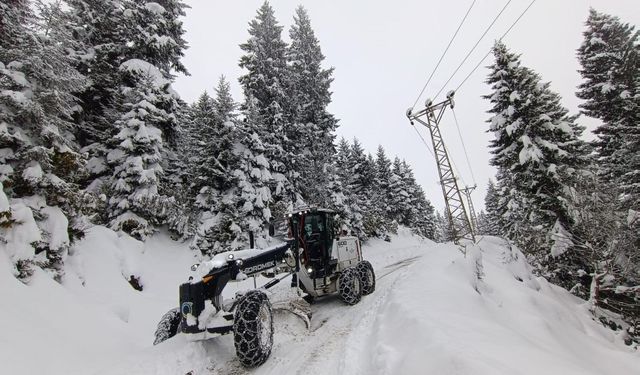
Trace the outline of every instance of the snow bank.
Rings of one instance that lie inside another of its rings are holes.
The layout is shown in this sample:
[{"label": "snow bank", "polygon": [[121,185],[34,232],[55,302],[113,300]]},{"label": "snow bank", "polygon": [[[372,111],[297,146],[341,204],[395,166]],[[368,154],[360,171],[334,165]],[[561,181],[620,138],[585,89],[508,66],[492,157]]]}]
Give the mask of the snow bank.
[{"label": "snow bank", "polygon": [[7,254],[13,262],[30,259],[35,254],[31,243],[43,240],[41,234],[30,207],[22,200],[16,199],[10,208],[11,218],[14,222],[9,228],[0,227],[0,232],[6,241],[5,244],[0,243],[0,249],[5,249],[4,254]]},{"label": "snow bank", "polygon": [[[411,266],[413,270],[397,283],[378,308],[372,322],[366,327],[357,327],[359,333],[345,346],[352,348],[348,354],[354,361],[345,361],[344,373],[359,374],[577,374],[637,374],[640,356],[622,344],[615,334],[594,321],[589,313],[585,302],[541,279],[535,280],[528,270],[521,253],[497,238],[486,237],[480,243],[483,267],[482,282],[488,287],[478,291],[475,266],[468,267],[478,260],[477,256],[465,257],[450,246],[435,247],[428,258],[424,257]],[[364,355],[364,347],[371,355]]]},{"label": "snow bank", "polygon": [[[585,302],[533,275],[521,252],[501,239],[486,236],[475,246],[468,246],[465,254],[452,244],[438,244],[416,237],[403,229],[390,242],[371,240],[363,246],[364,257],[373,263],[377,278],[376,291],[354,306],[347,306],[334,296],[319,299],[312,306],[311,328],[307,330],[301,320],[288,313],[275,310],[275,339],[272,355],[264,365],[249,371],[253,374],[514,374],[608,374],[625,375],[638,374],[640,355],[624,345],[616,334],[592,319]],[[235,357],[233,337],[229,335],[202,342],[189,342],[181,334],[156,346],[151,345],[156,323],[163,313],[176,306],[178,285],[190,275],[189,265],[199,262],[184,244],[173,242],[164,233],[153,236],[145,244],[96,226],[73,250],[67,262],[68,270],[62,286],[42,273],[35,273],[31,286],[25,286],[12,276],[12,265],[5,253],[0,250],[0,293],[7,302],[0,311],[0,373],[21,374],[45,373],[50,374],[216,374],[245,373]],[[267,293],[272,302],[291,299],[294,294],[287,278]],[[228,285],[227,294],[253,287],[253,279]],[[125,279],[132,274],[138,276],[145,289],[141,292],[134,291]]]},{"label": "snow bank", "polygon": [[[156,324],[163,313],[177,305],[177,285],[187,277],[189,265],[195,262],[187,246],[171,241],[168,236],[160,234],[143,244],[127,236],[121,237],[104,227],[94,227],[88,231],[86,238],[74,246],[66,262],[66,273],[62,285],[55,282],[44,272],[37,270],[27,287],[13,276],[13,265],[6,251],[0,251],[0,294],[4,302],[0,311],[0,374],[93,374],[101,369],[113,367],[116,362],[151,345]],[[142,292],[134,291],[125,278],[131,274],[138,276],[145,287]],[[31,225],[33,230],[21,229],[12,231],[14,237],[37,233],[35,223],[25,220],[21,226]],[[29,208],[14,205],[11,210],[15,218],[29,218],[22,215]]]}]

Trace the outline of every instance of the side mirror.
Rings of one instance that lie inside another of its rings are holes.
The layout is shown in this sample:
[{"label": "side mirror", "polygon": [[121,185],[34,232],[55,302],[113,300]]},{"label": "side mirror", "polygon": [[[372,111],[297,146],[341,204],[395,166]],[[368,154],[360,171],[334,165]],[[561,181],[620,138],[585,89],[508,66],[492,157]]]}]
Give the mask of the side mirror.
[{"label": "side mirror", "polygon": [[274,224],[270,223],[269,225],[268,232],[269,236],[273,237],[275,234],[275,228]]}]

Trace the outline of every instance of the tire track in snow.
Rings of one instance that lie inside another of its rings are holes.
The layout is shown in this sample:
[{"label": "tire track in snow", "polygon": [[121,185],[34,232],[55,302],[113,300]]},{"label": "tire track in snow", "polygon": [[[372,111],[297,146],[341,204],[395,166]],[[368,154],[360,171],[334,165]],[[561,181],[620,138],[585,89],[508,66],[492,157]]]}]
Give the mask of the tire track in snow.
[{"label": "tire track in snow", "polygon": [[410,267],[414,262],[423,256],[419,255],[401,260],[386,266],[384,269],[390,269],[376,280],[380,280],[401,270],[388,284],[384,286],[383,293],[379,293],[378,285],[375,293],[376,297],[369,309],[359,318],[354,319],[352,329],[353,333],[349,336],[345,345],[345,350],[339,360],[338,373],[351,374],[370,373],[369,368],[370,364],[366,362],[370,357],[370,355],[363,355],[364,351],[368,350],[372,347],[366,344],[370,342],[374,332],[374,324],[380,312],[380,308],[382,307],[397,283],[406,278],[409,273]]},{"label": "tire track in snow", "polygon": [[361,335],[360,330],[368,330],[377,310],[383,303],[399,279],[404,277],[409,266],[423,255],[416,256],[416,252],[423,252],[424,245],[415,245],[388,249],[380,249],[366,258],[373,263],[376,274],[383,274],[376,279],[381,280],[377,285],[374,293],[363,298],[357,305],[347,306],[336,296],[329,296],[319,299],[312,306],[312,325],[309,331],[305,331],[286,337],[280,337],[269,360],[257,369],[250,371],[254,374],[280,374],[285,373],[306,374],[351,373],[343,371],[345,367],[344,361],[353,350],[352,343],[354,335]]}]

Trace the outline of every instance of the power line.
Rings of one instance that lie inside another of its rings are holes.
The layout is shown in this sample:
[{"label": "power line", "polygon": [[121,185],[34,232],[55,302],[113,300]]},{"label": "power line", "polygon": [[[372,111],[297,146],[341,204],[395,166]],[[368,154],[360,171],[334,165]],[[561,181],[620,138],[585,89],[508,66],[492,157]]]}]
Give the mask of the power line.
[{"label": "power line", "polygon": [[[459,178],[463,185],[467,185],[464,179],[462,174],[461,174],[459,169],[456,164],[454,159],[452,158],[450,158],[451,163],[456,175]],[[452,155],[451,154],[447,146],[445,144],[444,147],[448,155]]]},{"label": "power line", "polygon": [[434,101],[449,83],[451,80],[470,56],[477,47],[482,40],[490,30],[498,19],[506,9],[513,0],[508,0],[507,2],[493,20],[480,37],[455,70],[446,82],[434,97]]},{"label": "power line", "polygon": [[453,118],[454,116],[455,123],[457,130],[463,149],[468,167],[471,174],[472,180],[475,186],[476,182],[475,177],[471,166],[470,161],[464,141],[461,132],[455,111],[452,107]]},{"label": "power line", "polygon": [[[506,37],[506,36],[514,27],[526,13],[537,0],[532,0],[528,6],[524,10],[514,22],[499,39],[499,41],[503,41],[501,40]],[[455,88],[456,93],[462,86],[478,68],[483,62],[491,53],[493,49],[489,49],[489,50],[481,60],[477,63],[473,69],[457,87]]]},{"label": "power line", "polygon": [[435,155],[422,135],[414,125],[412,125],[412,126],[424,144],[429,152],[434,158],[435,160]]},{"label": "power line", "polygon": [[459,25],[447,46],[427,80],[420,93],[412,106],[412,110],[415,107],[423,93],[424,93],[436,71],[440,65],[443,59],[448,51],[461,28],[470,12],[477,0],[473,0],[473,1],[468,9]]}]

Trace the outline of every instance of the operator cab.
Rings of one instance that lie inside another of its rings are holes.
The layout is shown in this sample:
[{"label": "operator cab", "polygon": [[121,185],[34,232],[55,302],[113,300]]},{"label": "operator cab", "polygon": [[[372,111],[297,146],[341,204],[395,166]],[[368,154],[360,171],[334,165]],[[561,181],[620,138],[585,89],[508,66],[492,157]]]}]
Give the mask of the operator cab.
[{"label": "operator cab", "polygon": [[311,270],[314,278],[322,277],[333,272],[337,261],[332,255],[334,239],[334,220],[335,212],[326,209],[312,208],[308,208],[295,211],[289,214],[289,234],[293,240],[297,237],[298,248],[302,249],[301,260],[301,264],[307,271]]}]

